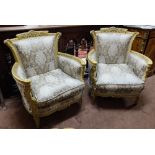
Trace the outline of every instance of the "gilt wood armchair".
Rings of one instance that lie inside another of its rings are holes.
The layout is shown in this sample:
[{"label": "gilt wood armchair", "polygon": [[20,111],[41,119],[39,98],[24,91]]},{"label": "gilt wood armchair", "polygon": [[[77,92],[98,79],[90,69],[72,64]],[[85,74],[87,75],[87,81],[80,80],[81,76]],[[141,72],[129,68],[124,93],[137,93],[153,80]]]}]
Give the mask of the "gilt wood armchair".
[{"label": "gilt wood armchair", "polygon": [[138,33],[136,32],[129,32],[127,29],[111,27],[109,28],[102,28],[98,31],[90,31],[93,38],[94,45],[93,49],[89,52],[88,56],[88,60],[90,72],[90,78],[89,83],[91,94],[95,100],[95,96],[112,97],[131,97],[133,96],[138,97],[141,91],[143,90],[147,74],[153,62],[146,56],[135,51],[131,50],[132,44],[134,39]]},{"label": "gilt wood armchair", "polygon": [[25,108],[33,117],[37,127],[39,127],[40,121],[40,117],[47,116],[57,111],[64,109],[72,104],[77,102],[82,103],[82,94],[84,86],[84,82],[83,77],[85,65],[80,59],[70,55],[64,53],[58,52],[58,41],[60,37],[61,33],[48,33],[48,31],[30,31],[25,33],[17,34],[15,39],[8,39],[3,42],[11,49],[15,59],[15,63],[12,68],[12,73],[13,77],[16,82],[21,94]]}]

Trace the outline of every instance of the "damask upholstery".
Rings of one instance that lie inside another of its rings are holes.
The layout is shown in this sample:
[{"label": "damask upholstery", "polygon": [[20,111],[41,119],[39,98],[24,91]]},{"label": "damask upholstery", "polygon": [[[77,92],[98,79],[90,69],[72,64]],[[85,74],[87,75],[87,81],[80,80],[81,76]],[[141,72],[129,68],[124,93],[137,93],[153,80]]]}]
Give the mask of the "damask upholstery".
[{"label": "damask upholstery", "polygon": [[67,95],[73,93],[80,89],[82,90],[84,87],[84,82],[76,79],[70,76],[65,73],[60,69],[56,69],[56,70],[51,71],[44,74],[34,76],[30,78],[31,82],[32,92],[34,96],[37,100],[38,104],[44,104],[44,102],[49,102],[55,101],[61,98],[64,98],[66,94]]},{"label": "damask upholstery", "polygon": [[99,89],[104,90],[104,94],[113,93],[117,94],[124,93],[128,93],[128,96],[130,93],[130,95],[136,92],[140,92],[144,87],[144,81],[137,77],[134,73],[129,67],[127,64],[105,64],[99,63],[97,66],[97,77],[96,88]]},{"label": "damask upholstery", "polygon": [[133,84],[131,85],[138,84],[143,84],[144,82],[144,81],[137,77],[127,64],[106,64],[98,63],[97,68],[97,85],[104,84],[126,84],[128,85]]},{"label": "damask upholstery", "polygon": [[144,88],[145,84],[145,80],[148,72],[152,64],[151,60],[145,56],[137,52],[131,50],[133,40],[137,34],[136,32],[128,32],[127,29],[124,29],[112,27],[110,28],[101,28],[100,31],[91,31],[92,36],[94,41],[94,48],[90,51],[88,55],[88,59],[90,74],[90,78],[89,84],[91,89],[91,93],[94,98],[96,96],[113,97],[138,96]]},{"label": "damask upholstery", "polygon": [[[58,63],[59,69],[60,67],[63,71],[64,72],[69,75],[77,79],[81,80],[83,77],[81,77],[81,75],[83,71],[83,69],[81,65],[77,60],[76,62],[73,58],[72,60],[68,57],[66,57],[66,54],[62,54],[64,55],[59,55],[58,58]],[[84,61],[83,64],[84,66]]]},{"label": "damask upholstery", "polygon": [[62,110],[67,107],[74,103],[82,103],[82,94],[84,87],[84,82],[83,78],[85,66],[81,59],[75,57],[65,53],[58,52],[58,41],[60,37],[60,33],[48,33],[48,31],[30,31],[25,33],[17,34],[15,39],[8,39],[3,42],[11,49],[15,59],[15,63],[12,68],[12,75],[16,82],[22,97],[24,105],[27,111],[32,114],[37,127],[39,127],[40,117],[47,116],[57,111]]},{"label": "damask upholstery", "polygon": [[22,62],[22,64],[28,77],[32,77],[32,76],[45,73],[52,70],[56,69],[55,61],[54,56],[54,40],[56,36],[53,34],[50,36],[45,36],[33,37],[20,40],[17,40],[13,41],[13,43],[17,49],[19,55]]},{"label": "damask upholstery", "polygon": [[149,68],[148,67],[148,63],[150,60],[149,58],[145,57],[142,55],[136,52],[132,51],[128,54],[128,56],[127,65],[134,71],[135,75],[139,77],[140,79],[145,80],[146,74]]},{"label": "damask upholstery", "polygon": [[128,50],[129,51],[131,50],[131,46],[134,39],[136,35],[136,33],[134,32],[128,32],[118,33],[114,33],[110,31],[102,31],[104,30],[103,28],[101,32],[96,32],[96,47],[98,62],[101,63],[111,64],[126,63],[127,59]]}]

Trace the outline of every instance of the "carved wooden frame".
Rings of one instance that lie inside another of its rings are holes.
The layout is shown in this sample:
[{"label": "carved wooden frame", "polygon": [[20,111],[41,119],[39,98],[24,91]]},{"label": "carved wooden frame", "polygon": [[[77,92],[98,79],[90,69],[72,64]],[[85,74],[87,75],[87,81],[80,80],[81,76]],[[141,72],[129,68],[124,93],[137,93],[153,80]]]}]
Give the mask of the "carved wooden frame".
[{"label": "carved wooden frame", "polygon": [[[101,93],[97,93],[96,90],[97,89],[96,86],[96,80],[97,68],[96,70],[97,66],[97,61],[93,60],[91,57],[91,55],[95,52],[96,52],[97,41],[96,40],[96,33],[100,33],[104,32],[109,33],[115,32],[113,33],[132,33],[133,35],[132,39],[129,46],[131,47],[132,46],[131,42],[132,43],[135,37],[135,36],[139,34],[138,32],[129,32],[127,29],[123,28],[109,27],[111,28],[102,28],[98,31],[94,31],[93,29],[90,33],[92,35],[93,41],[93,49],[89,52],[87,57],[88,61],[92,66],[90,70],[90,74],[91,88],[91,94],[94,99],[96,97],[94,96],[111,97],[133,97],[134,95],[125,95],[121,94],[121,93],[116,95],[112,93],[107,96],[106,94]],[[145,80],[148,74],[152,64],[152,60],[150,59],[146,56],[142,54],[132,50],[129,50],[131,51],[127,51],[133,53],[142,58],[147,62],[147,69],[144,76],[144,78]],[[137,94],[135,95],[136,97],[137,95]]]},{"label": "carved wooden frame", "polygon": [[[19,77],[17,73],[17,70],[19,66],[23,66],[22,65],[20,58],[18,54],[17,48],[14,46],[13,41],[29,38],[33,37],[46,36],[53,34],[57,37],[55,37],[54,46],[54,55],[57,65],[58,63],[58,56],[61,55],[65,56],[76,61],[80,63],[82,68],[81,73],[81,80],[83,80],[84,70],[85,66],[84,62],[80,59],[76,57],[72,56],[68,54],[63,54],[65,53],[58,52],[58,42],[61,35],[62,34],[58,32],[56,33],[48,33],[48,31],[36,31],[32,30],[27,32],[18,34],[17,33],[16,38],[10,39],[5,40],[4,43],[9,47],[12,52],[15,59],[15,63],[12,68],[11,73],[12,71],[12,75],[15,81],[22,86],[24,92],[24,96],[27,100],[31,110],[31,113],[29,110],[28,112],[33,115],[33,118],[35,122],[37,127],[39,127],[40,123],[40,117],[44,117],[50,115],[55,112],[58,111],[62,110],[74,103],[75,103],[75,100],[71,99],[73,98],[67,98],[67,99],[60,102],[58,104],[56,103],[54,104],[57,105],[57,106],[53,106],[53,110],[51,107],[50,110],[41,114],[40,112],[39,114],[39,109],[38,104],[36,98],[32,95],[31,84],[31,80],[29,79],[24,79]],[[81,105],[82,99],[82,91],[81,94],[76,94],[75,96],[77,103],[78,101]],[[24,106],[26,107],[25,104]]]}]

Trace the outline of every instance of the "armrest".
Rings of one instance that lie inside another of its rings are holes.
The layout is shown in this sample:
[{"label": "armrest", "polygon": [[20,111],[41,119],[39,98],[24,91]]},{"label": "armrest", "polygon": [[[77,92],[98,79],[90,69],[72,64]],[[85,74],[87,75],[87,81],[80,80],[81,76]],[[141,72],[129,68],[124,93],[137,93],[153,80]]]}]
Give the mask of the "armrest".
[{"label": "armrest", "polygon": [[24,71],[22,67],[19,63],[16,62],[13,66],[11,71],[12,73],[12,75],[17,84],[18,87],[22,96],[31,106],[32,108],[32,103],[36,103],[36,99],[32,96],[31,91],[31,80],[26,78],[25,72]]},{"label": "armrest", "polygon": [[15,81],[21,84],[26,85],[30,85],[31,81],[30,79],[27,79],[24,71],[22,67],[19,63],[16,62],[13,66],[11,72],[12,70],[13,79],[14,77]]},{"label": "armrest", "polygon": [[146,56],[142,54],[135,51],[131,51],[128,56],[128,57],[127,63],[131,69],[133,69],[134,72],[140,79],[145,80],[152,64],[152,60],[150,59]]},{"label": "armrest", "polygon": [[97,68],[96,70],[97,62],[96,52],[93,48],[88,54],[87,58],[88,62],[89,69],[90,71],[89,70],[90,74],[90,83],[94,85],[96,84],[96,79],[97,73],[96,72]]},{"label": "armrest", "polygon": [[88,54],[87,58],[89,63],[91,63],[93,65],[97,65],[97,63],[96,52],[93,48]]},{"label": "armrest", "polygon": [[58,66],[67,74],[73,77],[82,81],[83,81],[84,74],[85,68],[86,65],[84,61],[83,61],[79,58],[76,57],[69,54],[58,52]]}]

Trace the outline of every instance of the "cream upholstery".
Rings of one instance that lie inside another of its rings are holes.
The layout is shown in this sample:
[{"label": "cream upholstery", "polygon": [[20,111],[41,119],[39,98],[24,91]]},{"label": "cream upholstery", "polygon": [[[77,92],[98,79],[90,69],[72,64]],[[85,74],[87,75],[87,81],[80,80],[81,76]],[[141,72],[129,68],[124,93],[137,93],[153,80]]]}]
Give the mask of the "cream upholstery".
[{"label": "cream upholstery", "polygon": [[88,55],[88,59],[90,72],[90,87],[92,90],[92,96],[104,96],[108,97],[112,96],[116,97],[131,96],[138,96],[141,91],[143,90],[147,73],[149,69],[152,64],[151,60],[145,56],[139,53],[135,52],[131,50],[132,43],[137,33],[135,32],[129,32],[125,29],[116,28],[112,27],[113,28],[103,28],[99,31],[91,31],[94,41],[94,49],[91,50]]},{"label": "cream upholstery", "polygon": [[105,64],[99,63],[97,66],[97,85],[102,84],[124,84],[128,85],[133,84],[131,85],[138,84],[144,84],[144,81],[137,77],[134,73],[129,67],[127,64]]},{"label": "cream upholstery", "polygon": [[116,94],[124,93],[130,94],[130,95],[137,92],[139,93],[144,87],[144,81],[137,77],[134,73],[129,67],[128,65],[124,64],[105,64],[99,63],[97,66],[97,80],[96,85],[97,89],[102,89],[104,90],[104,94],[112,93],[112,92]]},{"label": "cream upholstery", "polygon": [[137,54],[133,51],[129,53],[128,56],[127,65],[134,71],[135,75],[137,75],[140,79],[145,80],[145,75],[148,69],[148,61],[150,61],[146,59],[148,58],[145,59],[138,54]]},{"label": "cream upholstery", "polygon": [[119,33],[107,32],[104,32],[100,33],[96,33],[96,37],[97,43],[96,41],[97,47],[98,62],[101,63],[111,64],[124,63],[126,62],[127,54],[127,53],[131,48],[131,44],[133,40],[134,36],[135,37],[134,33]]},{"label": "cream upholstery", "polygon": [[68,57],[67,57],[64,55],[59,55],[58,58],[58,64],[59,68],[60,68],[67,74],[77,79],[81,80],[81,76],[82,68],[81,64],[78,64],[80,63],[76,61],[72,59],[72,60]]},{"label": "cream upholstery", "polygon": [[61,98],[62,99],[67,95],[75,92],[80,89],[82,92],[82,90],[84,87],[84,82],[81,81],[73,78],[70,76],[66,74],[60,69],[56,69],[56,70],[51,71],[44,74],[34,76],[29,79],[33,82],[31,83],[32,91],[32,92],[34,96],[37,100],[38,104],[41,104],[45,102],[51,102]]},{"label": "cream upholstery", "polygon": [[22,64],[28,77],[31,77],[35,75],[42,74],[55,69],[56,68],[54,56],[54,43],[55,35],[52,34],[51,36],[45,36],[33,37],[20,40],[17,40],[13,41],[13,43],[16,47],[18,51],[18,53],[22,62]]},{"label": "cream upholstery", "polygon": [[46,31],[30,31],[28,32],[19,34],[13,39],[6,39],[5,43],[12,51],[16,61],[12,69],[12,74],[14,78],[21,93],[24,105],[27,111],[32,114],[38,128],[39,122],[40,117],[48,116],[54,112],[61,110],[68,107],[72,104],[77,102],[81,103],[82,99],[82,94],[84,87],[84,83],[83,78],[85,65],[80,59],[70,55],[58,52],[58,40],[60,36],[60,33],[49,33]]}]

